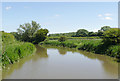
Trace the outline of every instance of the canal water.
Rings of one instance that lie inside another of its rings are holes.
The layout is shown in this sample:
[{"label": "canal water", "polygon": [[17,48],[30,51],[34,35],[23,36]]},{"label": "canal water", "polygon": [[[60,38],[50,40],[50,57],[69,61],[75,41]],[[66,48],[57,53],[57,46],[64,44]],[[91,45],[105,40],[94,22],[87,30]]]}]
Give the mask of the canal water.
[{"label": "canal water", "polygon": [[26,57],[18,62],[12,65],[7,66],[7,68],[3,69],[2,76],[3,79],[117,79],[118,77],[118,63],[112,58],[107,56],[96,54],[91,53],[83,51],[81,51],[74,49],[69,48],[57,47],[45,46],[43,47],[36,45],[37,50],[35,54],[31,56]]}]

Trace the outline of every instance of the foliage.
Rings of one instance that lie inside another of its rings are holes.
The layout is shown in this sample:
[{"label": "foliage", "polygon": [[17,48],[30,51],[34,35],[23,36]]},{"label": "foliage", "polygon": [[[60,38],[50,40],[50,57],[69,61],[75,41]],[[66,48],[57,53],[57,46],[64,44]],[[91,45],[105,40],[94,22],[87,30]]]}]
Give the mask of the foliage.
[{"label": "foliage", "polygon": [[[55,40],[51,41],[46,41],[42,42],[43,44],[47,45],[56,46],[60,46],[61,44],[61,42],[57,41],[53,41]],[[39,43],[41,46],[41,42]]]},{"label": "foliage", "polygon": [[103,31],[99,30],[98,31],[97,36],[103,36]]},{"label": "foliage", "polygon": [[103,28],[102,26],[100,30],[97,31],[99,32],[90,32],[84,29],[80,29],[76,31],[78,32],[75,32],[63,33],[50,34],[47,36],[52,37],[58,37],[62,36],[71,37],[86,37],[97,36],[101,37],[99,36],[103,36],[104,31],[106,31],[110,29],[110,26],[103,26]]},{"label": "foliage", "polygon": [[119,34],[120,30],[119,28],[112,28],[108,30],[106,31],[105,31],[103,35],[104,35],[103,38],[103,42],[106,43],[112,44],[116,44],[120,43],[120,32]]},{"label": "foliage", "polygon": [[84,37],[88,35],[88,31],[84,29],[80,29],[76,32],[76,36],[78,37],[82,36],[80,37]]},{"label": "foliage", "polygon": [[37,31],[38,29],[39,31],[40,25],[34,21],[32,21],[31,25],[30,23],[26,23],[22,25],[20,25],[20,28],[16,29],[19,31],[17,33],[22,36],[19,36],[22,38],[18,38],[22,40],[22,41],[31,42],[33,39],[34,35]]},{"label": "foliage", "polygon": [[[2,63],[3,67],[7,65],[8,64],[12,64],[16,62],[20,59],[28,55],[32,54],[35,50],[35,46],[31,43],[27,43],[16,41],[13,35],[9,33],[2,32],[2,44],[3,42],[2,47]],[[0,51],[1,53],[1,49]]]},{"label": "foliage", "polygon": [[20,25],[20,28],[16,29],[19,31],[17,32],[11,32],[11,34],[13,34],[17,40],[28,42],[31,42],[37,44],[40,42],[45,40],[47,36],[47,33],[50,32],[46,29],[42,29],[40,25],[34,21],[31,22],[33,23],[26,23],[22,25]]},{"label": "foliage", "polygon": [[2,32],[2,40],[3,44],[9,44],[14,42],[15,40],[13,35],[9,33]]},{"label": "foliage", "polygon": [[101,31],[106,31],[110,29],[110,26],[103,26],[102,28],[101,26]]},{"label": "foliage", "polygon": [[46,45],[59,46],[68,47],[73,48],[77,48],[75,47],[88,43],[86,44],[91,43],[94,44],[92,43],[100,44],[98,43],[102,41],[100,40],[67,40],[63,42],[61,42],[54,40],[48,40],[50,41],[42,42]]},{"label": "foliage", "polygon": [[98,30],[97,36],[103,36],[103,33],[111,28],[109,27],[111,26],[103,26],[103,28],[102,26],[100,30]]},{"label": "foliage", "polygon": [[[47,41],[42,43],[46,45],[56,46],[60,46],[72,48],[76,48],[77,46],[78,45],[72,42],[71,42],[63,41],[65,42],[53,41]],[[39,43],[40,45],[42,44],[40,43]]]},{"label": "foliage", "polygon": [[89,31],[88,36],[97,36],[97,32],[90,32]]},{"label": "foliage", "polygon": [[70,37],[74,37],[76,34],[76,32],[70,32],[68,33],[62,33],[50,34],[47,36],[52,37],[58,37],[63,36]]},{"label": "foliage", "polygon": [[37,31],[35,35],[33,43],[37,44],[42,41],[44,41],[47,37],[47,33],[50,32],[46,29],[41,29]]},{"label": "foliage", "polygon": [[111,46],[107,49],[106,54],[112,57],[116,57],[120,58],[120,45],[113,45]]},{"label": "foliage", "polygon": [[10,44],[6,46],[5,50],[2,55],[2,62],[3,66],[6,66],[8,64],[12,64],[16,62],[20,59],[31,54],[35,51],[35,46],[33,44],[29,43],[21,43],[20,41],[18,45],[18,43]]},{"label": "foliage", "polygon": [[63,42],[66,41],[67,38],[65,36],[61,36],[58,40],[59,42]]},{"label": "foliage", "polygon": [[80,50],[84,50],[95,53],[95,52],[97,48],[97,46],[101,44],[101,41],[99,40],[91,40],[93,41],[88,41],[79,43],[78,47],[76,47]]},{"label": "foliage", "polygon": [[11,32],[11,33],[16,39],[17,40],[21,40],[22,36],[16,32]]}]

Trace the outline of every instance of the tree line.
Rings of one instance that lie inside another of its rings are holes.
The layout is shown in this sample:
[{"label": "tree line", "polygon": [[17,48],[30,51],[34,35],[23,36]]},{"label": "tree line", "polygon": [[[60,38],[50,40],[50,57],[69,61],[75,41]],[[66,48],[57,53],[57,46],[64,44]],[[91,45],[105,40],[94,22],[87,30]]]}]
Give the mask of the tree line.
[{"label": "tree line", "polygon": [[103,32],[108,30],[112,27],[108,26],[103,26],[103,28],[102,26],[100,30],[97,31],[99,32],[89,32],[89,31],[85,29],[80,29],[76,31],[78,32],[74,32],[64,33],[50,34],[47,36],[52,37],[62,36],[73,37],[85,37],[98,36],[103,36]]}]

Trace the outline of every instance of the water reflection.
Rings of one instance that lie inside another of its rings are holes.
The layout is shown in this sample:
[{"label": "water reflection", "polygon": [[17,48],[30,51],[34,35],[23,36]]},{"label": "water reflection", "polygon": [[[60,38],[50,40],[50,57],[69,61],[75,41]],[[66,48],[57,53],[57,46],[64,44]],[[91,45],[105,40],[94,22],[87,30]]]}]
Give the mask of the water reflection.
[{"label": "water reflection", "polygon": [[65,48],[61,49],[58,50],[61,55],[64,55],[68,52],[65,50],[63,49]]},{"label": "water reflection", "polygon": [[35,61],[36,61],[41,58],[48,58],[47,49],[43,47],[41,47],[37,45],[36,46],[37,49],[35,55],[34,54],[32,59]]},{"label": "water reflection", "polygon": [[64,47],[60,47],[52,46],[44,46],[45,48],[50,49],[52,48],[58,50],[59,54],[64,55],[68,54],[66,53],[69,52],[73,52],[71,53],[77,52],[77,50],[73,48],[74,49]]},{"label": "water reflection", "polygon": [[100,61],[101,61],[102,67],[104,68],[105,72],[109,73],[108,74],[117,76],[118,74],[118,64],[115,60],[115,58],[112,58],[107,56],[95,54],[87,52],[81,51],[79,52],[81,53],[85,56],[91,59],[96,59]]},{"label": "water reflection", "polygon": [[[61,47],[50,47],[48,46],[45,48],[49,49],[53,48],[58,50],[60,54],[64,55],[68,53],[66,52],[72,52],[73,53],[77,52],[81,54],[90,59],[97,60],[99,60],[101,62],[103,69],[104,67],[105,72],[106,72],[110,75],[118,76],[118,64],[115,60],[117,59],[113,58],[103,55],[96,54],[84,51],[74,49]],[[95,66],[96,66],[96,65],[95,64]]]},{"label": "water reflection", "polygon": [[[83,51],[81,51],[74,49],[69,48],[57,47],[46,46],[42,47],[37,45],[36,46],[37,49],[35,54],[31,56],[25,57],[25,58],[20,60],[20,62],[18,62],[12,65],[6,66],[9,68],[5,68],[3,71],[3,76],[1,77],[5,78],[9,76],[9,77],[13,78],[14,77],[12,76],[17,77],[19,76],[14,74],[17,70],[19,74],[21,70],[22,73],[21,67],[22,68],[30,68],[30,71],[29,70],[25,72],[28,74],[26,77],[31,78],[30,72],[31,70],[33,74],[37,76],[32,76],[34,78],[39,78],[41,76],[43,78],[57,78],[58,76],[62,78],[70,77],[73,78],[77,77],[81,77],[83,78],[88,77],[88,78],[93,75],[95,76],[97,74],[97,71],[95,75],[95,72],[89,73],[86,71],[90,71],[89,66],[90,65],[92,66],[92,68],[91,70],[95,71],[95,70],[99,70],[96,68],[100,68],[98,69],[102,71],[98,71],[98,72],[102,72],[101,74],[101,78],[103,77],[102,75],[105,75],[104,78],[109,76],[109,77],[113,77],[117,78],[118,74],[118,63],[113,60],[116,60],[110,57],[96,54],[95,54]],[[79,63],[80,62],[79,60],[84,60],[83,62]],[[92,64],[90,64],[89,63],[89,61],[91,61]],[[75,75],[73,75],[69,72],[71,72]],[[74,66],[78,66],[79,67],[74,67]],[[96,76],[99,78],[99,75]],[[82,76],[85,74],[86,76]],[[97,63],[101,62],[100,63],[100,64]],[[88,73],[89,76],[87,76]],[[74,55],[76,54],[77,56]],[[32,67],[27,67],[30,66]],[[83,59],[82,58],[83,56]],[[87,67],[84,67],[85,66]],[[78,73],[75,73],[76,72]],[[83,75],[80,75],[81,74]],[[92,75],[89,75],[90,74]],[[106,75],[107,73],[107,76]]]}]

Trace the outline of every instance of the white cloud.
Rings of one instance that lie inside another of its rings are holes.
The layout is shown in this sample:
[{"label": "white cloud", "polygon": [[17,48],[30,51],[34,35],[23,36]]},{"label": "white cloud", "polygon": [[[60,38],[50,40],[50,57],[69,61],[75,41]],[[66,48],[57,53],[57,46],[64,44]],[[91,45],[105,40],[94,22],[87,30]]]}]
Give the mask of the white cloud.
[{"label": "white cloud", "polygon": [[107,16],[111,16],[113,14],[107,13],[103,15]]},{"label": "white cloud", "polygon": [[113,14],[107,13],[105,14],[99,14],[98,17],[103,20],[112,20],[112,17],[109,17]]},{"label": "white cloud", "polygon": [[108,20],[112,20],[112,18],[110,17],[105,17],[104,19]]},{"label": "white cloud", "polygon": [[11,6],[8,6],[4,9],[8,10],[12,8]]}]

